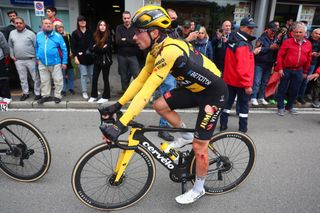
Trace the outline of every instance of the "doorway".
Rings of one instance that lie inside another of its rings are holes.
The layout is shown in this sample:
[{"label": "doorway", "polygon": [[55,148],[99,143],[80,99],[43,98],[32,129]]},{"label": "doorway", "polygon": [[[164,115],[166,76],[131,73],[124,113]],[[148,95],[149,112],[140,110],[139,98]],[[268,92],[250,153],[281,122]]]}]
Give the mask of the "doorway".
[{"label": "doorway", "polygon": [[84,1],[79,1],[80,5],[80,14],[85,16],[87,18],[89,26],[92,31],[95,31],[97,23],[102,19],[106,21],[109,25],[111,30],[115,31],[117,25],[122,24],[122,13],[124,10],[124,0],[110,0],[106,1],[96,0],[82,0]]},{"label": "doorway", "polygon": [[274,20],[276,20],[280,22],[280,26],[284,26],[286,24],[286,20],[292,19],[294,21],[298,20],[297,19],[298,12],[299,8],[299,5],[287,4],[285,4],[277,3],[275,11]]}]

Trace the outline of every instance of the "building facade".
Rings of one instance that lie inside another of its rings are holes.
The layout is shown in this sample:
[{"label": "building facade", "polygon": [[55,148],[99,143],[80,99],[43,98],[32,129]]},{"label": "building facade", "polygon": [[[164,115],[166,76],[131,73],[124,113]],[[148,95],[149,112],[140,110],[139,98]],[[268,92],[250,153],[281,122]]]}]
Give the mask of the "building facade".
[{"label": "building facade", "polygon": [[[133,13],[139,8],[144,5],[151,4],[161,5],[166,8],[171,8],[177,11],[180,21],[187,19],[193,20],[206,27],[209,33],[218,29],[224,20],[230,20],[235,28],[239,27],[240,20],[244,17],[249,16],[253,17],[259,27],[255,34],[260,35],[263,31],[267,22],[274,19],[279,21],[283,25],[287,19],[291,18],[295,21],[304,20],[308,22],[308,29],[312,29],[320,27],[320,0],[223,0],[110,0],[106,1],[92,0],[44,0],[45,6],[54,6],[58,9],[57,17],[63,20],[66,30],[70,32],[76,28],[76,19],[79,14],[86,16],[92,29],[95,29],[95,24],[101,19],[105,19],[114,30],[117,25],[122,23],[121,16],[124,9]],[[34,31],[38,31],[41,24],[41,17],[35,16],[34,6],[32,0],[1,0],[0,7],[0,30],[8,25],[9,21],[6,13],[10,10],[16,10],[18,13]]]}]

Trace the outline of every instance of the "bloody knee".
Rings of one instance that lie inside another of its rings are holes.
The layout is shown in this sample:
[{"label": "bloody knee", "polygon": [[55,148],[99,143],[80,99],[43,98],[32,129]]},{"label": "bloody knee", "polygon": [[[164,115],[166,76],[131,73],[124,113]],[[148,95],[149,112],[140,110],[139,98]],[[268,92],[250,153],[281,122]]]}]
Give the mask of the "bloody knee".
[{"label": "bloody knee", "polygon": [[207,143],[195,142],[193,144],[193,149],[197,160],[206,161],[208,158],[208,150],[207,152],[208,148],[207,149],[208,144]]}]

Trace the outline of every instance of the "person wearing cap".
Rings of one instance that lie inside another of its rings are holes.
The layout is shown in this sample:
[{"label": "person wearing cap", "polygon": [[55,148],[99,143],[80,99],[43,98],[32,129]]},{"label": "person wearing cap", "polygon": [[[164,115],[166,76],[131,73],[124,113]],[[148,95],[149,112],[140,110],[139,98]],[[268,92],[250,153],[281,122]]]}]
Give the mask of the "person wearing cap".
[{"label": "person wearing cap", "polygon": [[85,17],[81,15],[77,17],[77,29],[71,33],[71,47],[72,53],[74,57],[75,63],[77,65],[80,72],[82,95],[83,99],[89,99],[87,91],[87,82],[89,81],[91,85],[93,73],[93,69],[94,65],[93,64],[94,60],[93,56],[90,51],[90,47],[92,47],[93,43],[93,33],[89,28]]},{"label": "person wearing cap", "polygon": [[271,74],[272,67],[276,59],[276,52],[279,47],[277,43],[275,43],[275,36],[278,29],[276,25],[271,21],[267,26],[265,32],[257,39],[256,46],[262,48],[259,54],[255,55],[255,59],[254,80],[253,89],[251,99],[251,104],[255,106],[259,106],[259,103],[263,105],[268,105],[268,102],[265,100],[264,95],[266,86]]},{"label": "person wearing cap", "polygon": [[194,31],[193,33],[191,30],[191,24],[190,20],[184,20],[183,23],[183,25],[181,26],[179,31],[178,31],[180,38],[188,42],[190,42],[196,40],[198,36],[198,32]]},{"label": "person wearing cap", "polygon": [[248,128],[249,100],[252,93],[252,89],[254,76],[254,55],[259,53],[261,51],[261,47],[253,48],[252,41],[256,39],[253,35],[254,29],[258,27],[254,22],[252,18],[243,18],[240,23],[240,28],[238,32],[234,32],[230,34],[228,41],[228,45],[226,51],[225,61],[224,68],[223,80],[227,83],[229,92],[229,98],[223,111],[220,118],[220,131],[226,130],[228,127],[228,118],[233,104],[236,96],[237,96],[237,103],[239,115],[239,131],[243,132],[247,132]]},{"label": "person wearing cap", "polygon": [[[170,143],[170,147],[177,148],[184,146],[189,143],[193,143],[193,149],[195,153],[196,163],[196,173],[195,182],[193,188],[183,194],[176,197],[176,202],[183,204],[193,203],[205,194],[205,190],[204,185],[208,169],[208,145],[214,131],[218,118],[228,96],[227,87],[223,80],[220,77],[220,72],[211,60],[201,54],[196,54],[191,45],[191,44],[180,39],[173,39],[168,36],[166,29],[170,26],[171,22],[170,18],[166,11],[160,6],[149,5],[141,8],[137,11],[133,17],[132,22],[135,29],[135,34],[134,38],[140,49],[149,49],[146,63],[136,79],[132,82],[127,90],[119,100],[115,104],[107,106],[102,104],[100,111],[104,119],[120,110],[122,106],[132,100],[128,108],[121,117],[115,124],[109,126],[101,125],[100,128],[104,136],[104,142],[116,141],[131,120],[138,116],[142,110],[148,103],[153,93],[165,79],[169,73],[174,76],[181,86],[166,93],[155,101],[153,106],[157,113],[164,118],[174,127],[186,128],[175,109],[182,109],[194,107],[198,107],[199,111],[194,134],[187,132],[182,133],[181,136],[188,135],[193,135],[192,139],[181,140]],[[130,158],[132,154],[128,153],[124,158]]]},{"label": "person wearing cap", "polygon": [[24,101],[30,97],[29,93],[28,74],[29,73],[34,83],[34,96],[35,94],[34,100],[38,100],[41,98],[40,91],[40,79],[39,74],[36,68],[36,35],[30,30],[26,29],[24,20],[20,17],[16,17],[14,21],[15,23],[16,29],[11,32],[8,41],[10,48],[10,57],[14,62],[19,75],[22,92],[22,96],[20,97],[20,101]]},{"label": "person wearing cap", "polygon": [[[292,38],[289,38],[283,41],[282,45],[281,45],[277,56],[276,65],[274,70],[279,73],[281,79],[278,88],[277,97],[277,101],[278,115],[283,116],[288,112],[291,114],[297,114],[297,110],[292,107],[297,98],[298,94],[302,81],[306,78],[312,59],[312,43],[305,38],[306,33],[305,26],[302,22],[295,22],[292,26]],[[288,92],[288,100],[286,106],[284,104],[284,99],[287,92]]]},{"label": "person wearing cap", "polygon": [[74,89],[73,70],[73,67],[71,61],[72,57],[73,57],[71,49],[71,37],[69,33],[64,31],[66,30],[65,29],[63,23],[58,21],[55,26],[56,31],[61,34],[63,38],[66,45],[67,50],[68,54],[68,61],[66,70],[62,70],[63,72],[63,88],[61,92],[62,97],[63,96],[66,96],[66,94],[67,88],[72,96],[75,94]]}]

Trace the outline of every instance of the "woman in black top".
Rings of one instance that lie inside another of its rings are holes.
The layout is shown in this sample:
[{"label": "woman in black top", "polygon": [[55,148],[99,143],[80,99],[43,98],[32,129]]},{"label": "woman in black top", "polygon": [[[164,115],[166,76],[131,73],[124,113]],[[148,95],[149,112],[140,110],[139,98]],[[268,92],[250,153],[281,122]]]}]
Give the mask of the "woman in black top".
[{"label": "woman in black top", "polygon": [[77,20],[77,29],[72,33],[71,40],[71,47],[72,51],[75,61],[75,63],[78,67],[80,71],[81,76],[81,80],[82,94],[84,99],[88,99],[87,88],[87,81],[88,79],[90,83],[92,79],[93,67],[93,57],[91,53],[90,55],[89,47],[92,47],[93,43],[93,37],[92,33],[88,28],[86,20],[84,16],[79,16]]},{"label": "woman in black top", "polygon": [[110,34],[109,28],[104,20],[100,20],[97,25],[96,30],[94,34],[94,44],[91,51],[95,54],[94,61],[94,65],[92,85],[91,96],[88,102],[92,102],[96,101],[98,96],[97,87],[99,75],[102,69],[103,80],[104,84],[104,90],[102,96],[98,101],[98,103],[103,103],[108,101],[110,97],[110,92],[109,75],[110,67],[112,63],[112,38]]}]

